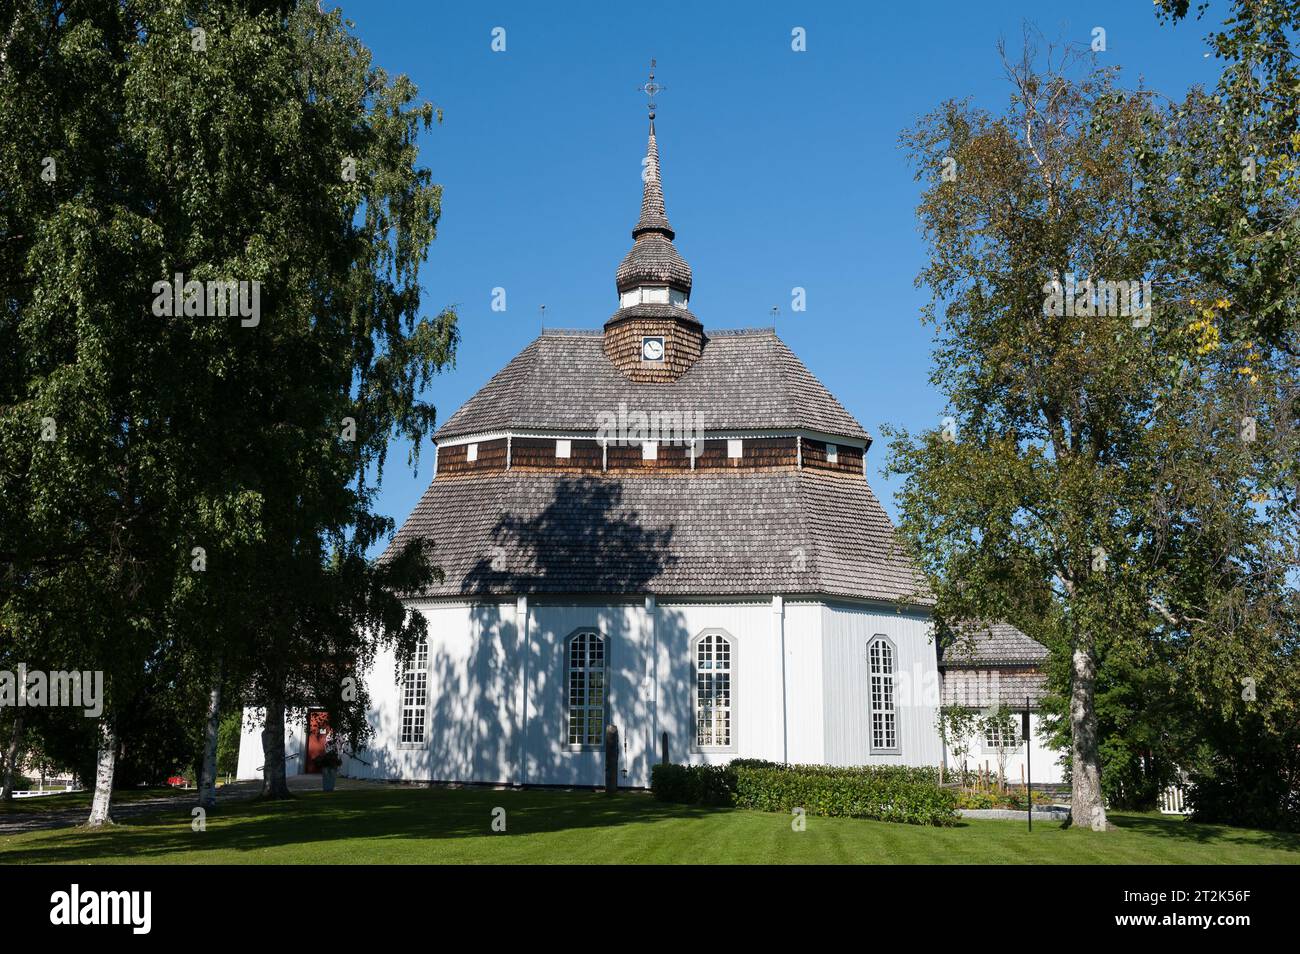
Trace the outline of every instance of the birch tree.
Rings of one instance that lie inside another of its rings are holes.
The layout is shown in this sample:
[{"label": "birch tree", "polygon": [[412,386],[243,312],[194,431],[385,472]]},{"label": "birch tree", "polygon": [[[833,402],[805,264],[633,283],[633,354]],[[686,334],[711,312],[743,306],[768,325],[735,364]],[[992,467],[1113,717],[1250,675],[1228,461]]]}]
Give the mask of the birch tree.
[{"label": "birch tree", "polygon": [[[373,513],[373,491],[394,433],[418,443],[433,426],[434,410],[417,397],[431,376],[453,361],[455,313],[421,314],[419,274],[440,215],[440,189],[417,160],[419,135],[432,129],[435,113],[404,77],[389,78],[339,20],[308,3],[208,3],[27,0],[8,7],[1,26],[0,249],[6,285],[0,333],[0,491],[18,507],[0,516],[0,623],[8,635],[40,634],[40,662],[104,671],[107,691],[91,825],[108,822],[121,716],[160,663],[209,694],[213,686],[245,690],[277,646],[273,627],[312,599],[283,600],[299,581],[322,578],[334,553],[355,554],[391,527]],[[365,587],[339,596],[338,608],[368,607]],[[418,622],[383,615],[399,638],[411,638]],[[368,585],[383,574],[373,567],[345,578]],[[417,553],[403,565],[427,574]]]},{"label": "birch tree", "polygon": [[[937,332],[932,380],[949,402],[934,430],[916,435],[892,429],[891,469],[906,478],[899,499],[902,528],[936,589],[939,628],[950,638],[964,619],[1006,619],[1050,648],[1056,689],[1066,696],[1074,824],[1106,829],[1095,696],[1098,667],[1138,639],[1184,646],[1193,631],[1221,646],[1268,617],[1277,594],[1278,539],[1258,501],[1291,420],[1283,392],[1260,387],[1252,406],[1262,442],[1245,442],[1234,396],[1248,380],[1286,372],[1216,334],[1235,306],[1212,280],[1181,268],[1165,227],[1174,214],[1189,215],[1163,158],[1195,130],[1178,121],[1177,110],[1147,91],[1122,89],[1115,74],[1049,49],[1041,58],[1030,41],[1021,57],[1005,61],[1011,96],[1006,111],[993,115],[953,101],[925,117],[902,138],[926,187],[917,213],[930,256],[917,281],[932,294],[922,316]],[[1142,301],[1113,295],[1118,282],[1139,283]],[[1271,568],[1262,578],[1251,565]]]}]

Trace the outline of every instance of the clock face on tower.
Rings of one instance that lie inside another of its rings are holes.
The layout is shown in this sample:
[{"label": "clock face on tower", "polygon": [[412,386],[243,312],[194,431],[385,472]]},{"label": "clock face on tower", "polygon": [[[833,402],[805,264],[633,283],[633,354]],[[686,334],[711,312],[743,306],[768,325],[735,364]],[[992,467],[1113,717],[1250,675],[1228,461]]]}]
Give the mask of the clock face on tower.
[{"label": "clock face on tower", "polygon": [[641,356],[643,361],[661,361],[664,359],[665,347],[663,337],[647,337],[642,338],[642,349]]}]

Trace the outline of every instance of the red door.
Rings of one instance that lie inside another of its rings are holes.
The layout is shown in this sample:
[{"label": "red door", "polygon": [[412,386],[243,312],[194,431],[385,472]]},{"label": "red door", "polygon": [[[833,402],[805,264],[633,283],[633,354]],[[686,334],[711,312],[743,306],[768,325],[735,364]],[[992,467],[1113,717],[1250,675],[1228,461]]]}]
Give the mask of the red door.
[{"label": "red door", "polygon": [[306,744],[306,756],[304,770],[306,774],[320,774],[318,759],[325,754],[330,731],[328,713],[324,710],[309,710],[308,717],[308,730]]}]

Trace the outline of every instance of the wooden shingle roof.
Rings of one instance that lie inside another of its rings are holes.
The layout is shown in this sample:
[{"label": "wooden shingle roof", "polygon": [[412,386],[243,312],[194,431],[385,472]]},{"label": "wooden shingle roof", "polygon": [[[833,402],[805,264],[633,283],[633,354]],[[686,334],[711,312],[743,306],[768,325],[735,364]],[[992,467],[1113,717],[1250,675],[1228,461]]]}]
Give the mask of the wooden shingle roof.
[{"label": "wooden shingle roof", "polygon": [[616,271],[616,288],[619,293],[641,286],[667,285],[677,289],[689,297],[693,278],[691,269],[673,244],[674,234],[667,217],[662,188],[657,140],[652,114],[650,122],[646,157],[644,161],[643,198],[639,220],[632,231],[634,244]]},{"label": "wooden shingle roof", "polygon": [[1049,650],[1007,622],[990,623],[969,623],[962,627],[962,632],[955,643],[944,648],[940,655],[940,666],[950,668],[978,668],[1000,665],[1040,665],[1048,658]]},{"label": "wooden shingle roof", "polygon": [[942,704],[979,708],[1005,706],[1013,709],[1022,708],[1028,699],[1031,708],[1037,708],[1047,691],[1047,675],[1041,670],[1049,654],[1049,649],[1006,622],[986,623],[975,622],[964,625],[956,643],[940,649],[939,665],[942,675]]},{"label": "wooden shingle roof", "polygon": [[705,430],[805,429],[870,442],[864,429],[771,329],[712,333],[703,346],[701,356],[685,374],[670,383],[636,383],[619,371],[604,354],[600,332],[545,332],[527,346],[437,430],[435,440],[513,429],[530,429],[575,432],[596,431],[599,411],[616,411],[621,401],[630,408],[694,410],[702,411]]},{"label": "wooden shingle roof", "polygon": [[423,539],[431,560],[446,574],[425,596],[508,596],[517,594],[740,595],[809,594],[922,604],[929,600],[881,505],[862,478],[809,471],[785,470],[621,476],[579,476],[516,471],[435,479],[390,545],[389,553],[412,538]]},{"label": "wooden shingle roof", "polygon": [[942,672],[941,704],[945,706],[962,706],[980,708],[1004,706],[1013,710],[1023,708],[1027,700],[1031,708],[1038,708],[1047,692],[1047,676],[1040,671],[1031,669],[1002,670],[995,667],[988,669],[949,669]]}]

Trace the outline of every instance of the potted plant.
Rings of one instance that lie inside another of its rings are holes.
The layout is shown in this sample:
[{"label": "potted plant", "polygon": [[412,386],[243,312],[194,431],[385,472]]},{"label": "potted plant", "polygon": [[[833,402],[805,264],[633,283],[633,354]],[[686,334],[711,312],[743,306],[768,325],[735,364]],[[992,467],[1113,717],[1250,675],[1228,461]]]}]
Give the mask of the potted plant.
[{"label": "potted plant", "polygon": [[334,791],[337,770],[342,764],[342,760],[337,751],[330,746],[316,761],[322,775],[322,791],[329,792]]}]

